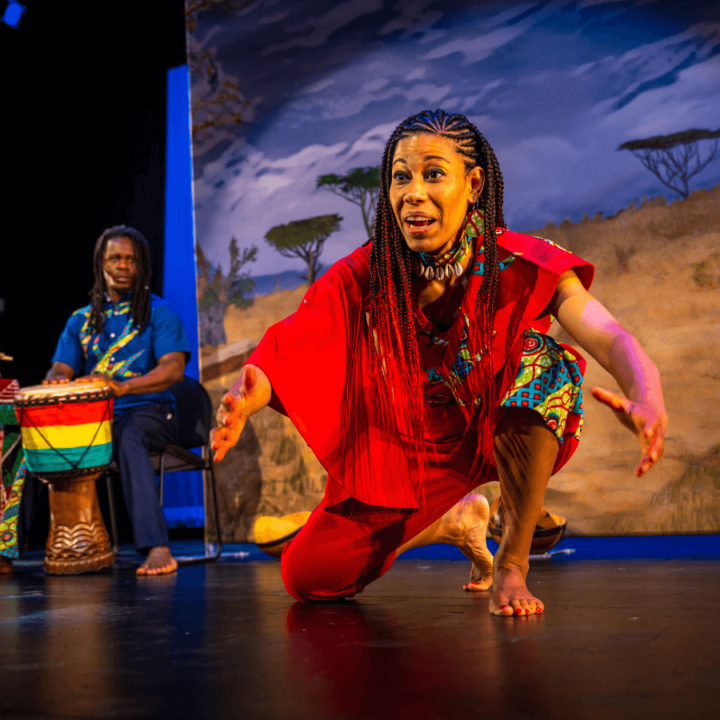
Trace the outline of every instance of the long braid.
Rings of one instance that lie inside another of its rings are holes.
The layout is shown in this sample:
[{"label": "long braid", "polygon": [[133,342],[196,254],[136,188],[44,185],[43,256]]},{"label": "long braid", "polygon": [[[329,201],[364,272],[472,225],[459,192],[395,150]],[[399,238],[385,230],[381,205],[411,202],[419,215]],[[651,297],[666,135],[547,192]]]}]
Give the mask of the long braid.
[{"label": "long braid", "polygon": [[385,148],[381,169],[381,184],[375,222],[375,228],[370,261],[370,297],[368,342],[373,365],[380,370],[388,386],[397,391],[397,415],[409,428],[418,430],[422,419],[422,403],[420,395],[420,372],[417,345],[415,340],[410,281],[411,275],[411,255],[394,216],[389,197],[392,157],[397,143],[407,132],[402,124],[394,131]]},{"label": "long braid", "polygon": [[419,357],[412,309],[411,282],[412,253],[404,240],[390,203],[391,169],[395,149],[401,139],[417,133],[437,134],[452,140],[460,154],[464,156],[467,171],[478,165],[485,171],[486,181],[476,207],[481,207],[485,215],[484,246],[484,274],[475,309],[474,335],[481,354],[480,368],[469,376],[474,397],[483,397],[483,414],[487,419],[495,404],[494,374],[492,365],[495,307],[499,275],[496,227],[506,227],[503,212],[504,185],[498,161],[490,145],[474,125],[461,115],[449,115],[442,110],[422,112],[405,120],[394,130],[384,150],[381,168],[381,182],[370,261],[370,299],[368,345],[373,364],[381,369],[388,385],[404,399],[396,409],[399,422],[407,424],[414,437],[418,438],[424,413],[421,392]]},{"label": "long braid", "polygon": [[104,310],[105,296],[107,290],[103,272],[103,263],[106,247],[110,240],[121,238],[128,238],[133,243],[137,270],[131,307],[132,318],[137,328],[141,331],[149,319],[151,308],[151,295],[150,288],[151,272],[150,253],[148,243],[140,232],[128,226],[121,225],[106,229],[99,237],[95,246],[93,259],[94,285],[90,291],[91,303],[89,322],[90,326],[95,333],[101,333],[104,325]]},{"label": "long braid", "polygon": [[496,228],[506,227],[503,210],[504,183],[497,159],[487,140],[478,132],[478,144],[482,154],[481,158],[486,174],[486,180],[480,200],[485,219],[484,242],[484,270],[483,281],[476,300],[475,316],[482,356],[480,377],[474,378],[479,384],[474,395],[483,397],[486,418],[496,403],[492,356],[494,333],[495,306],[499,279],[499,264]]}]

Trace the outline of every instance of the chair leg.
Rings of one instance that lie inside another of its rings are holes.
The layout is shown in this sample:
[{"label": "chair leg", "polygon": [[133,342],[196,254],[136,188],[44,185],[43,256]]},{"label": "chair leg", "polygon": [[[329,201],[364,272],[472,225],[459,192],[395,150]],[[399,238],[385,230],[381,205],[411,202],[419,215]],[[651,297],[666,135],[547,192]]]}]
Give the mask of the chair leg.
[{"label": "chair leg", "polygon": [[219,519],[219,512],[217,498],[216,485],[214,471],[211,464],[207,472],[209,473],[214,516],[214,520],[217,542],[217,557],[219,557],[222,551],[222,537]]},{"label": "chair leg", "polygon": [[[205,539],[205,554],[208,559],[216,559],[220,556],[222,549],[222,539],[219,521],[219,515],[216,490],[215,479],[212,466],[212,462],[209,458],[209,450],[207,446],[202,446],[202,456],[205,463],[205,469],[203,469],[203,484],[204,502],[206,518]],[[213,544],[208,542],[207,519],[207,514],[210,504],[207,500],[211,500],[214,519],[215,539],[216,537],[215,548],[212,547]],[[208,489],[210,492],[210,498],[208,498]]]},{"label": "chair leg", "polygon": [[159,492],[160,504],[161,508],[163,507],[164,495],[164,485],[165,463],[165,451],[163,450],[160,456],[159,471]]},{"label": "chair leg", "polygon": [[110,517],[112,541],[113,541],[113,552],[117,555],[119,548],[116,513],[114,499],[113,488],[110,473],[106,472],[105,474],[107,490]]}]

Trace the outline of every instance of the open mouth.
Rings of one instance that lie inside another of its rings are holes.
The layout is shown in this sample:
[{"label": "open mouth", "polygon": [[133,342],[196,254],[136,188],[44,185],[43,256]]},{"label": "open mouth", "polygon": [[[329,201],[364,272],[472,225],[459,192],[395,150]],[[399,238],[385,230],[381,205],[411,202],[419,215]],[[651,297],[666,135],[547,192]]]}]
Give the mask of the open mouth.
[{"label": "open mouth", "polygon": [[404,218],[404,221],[411,231],[423,231],[432,226],[437,221],[429,216],[411,215]]}]

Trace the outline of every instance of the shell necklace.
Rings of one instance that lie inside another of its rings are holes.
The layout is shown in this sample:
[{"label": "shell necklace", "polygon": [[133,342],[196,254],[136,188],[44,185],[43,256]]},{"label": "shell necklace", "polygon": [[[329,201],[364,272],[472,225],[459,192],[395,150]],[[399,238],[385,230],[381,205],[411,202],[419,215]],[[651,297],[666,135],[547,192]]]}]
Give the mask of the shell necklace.
[{"label": "shell necklace", "polygon": [[461,262],[470,250],[470,244],[471,236],[464,232],[461,242],[455,247],[438,256],[430,255],[420,252],[413,259],[413,271],[417,277],[424,277],[427,281],[437,280],[444,281],[453,276],[460,276],[465,272]]}]

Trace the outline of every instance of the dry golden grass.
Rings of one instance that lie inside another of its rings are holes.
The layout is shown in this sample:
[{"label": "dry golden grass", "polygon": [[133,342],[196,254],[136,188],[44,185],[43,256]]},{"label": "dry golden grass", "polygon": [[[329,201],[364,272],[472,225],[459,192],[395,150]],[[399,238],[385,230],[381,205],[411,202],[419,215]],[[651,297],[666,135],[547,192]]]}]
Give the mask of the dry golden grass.
[{"label": "dry golden grass", "polygon": [[257,297],[252,306],[242,309],[230,304],[226,311],[224,321],[228,342],[240,339],[249,339],[259,342],[268,327],[282,320],[297,310],[308,288],[305,283],[292,290],[281,291],[268,295]]},{"label": "dry golden grass", "polygon": [[720,185],[708,190],[694,191],[686,201],[679,200],[669,203],[663,197],[644,199],[640,205],[632,204],[612,217],[604,218],[599,214],[592,219],[587,216],[579,223],[572,223],[567,220],[558,224],[549,223],[539,230],[531,230],[530,234],[548,238],[593,263],[602,271],[616,271],[641,249],[658,248],[675,255],[682,252],[682,244],[677,241],[717,230],[720,226]]}]

